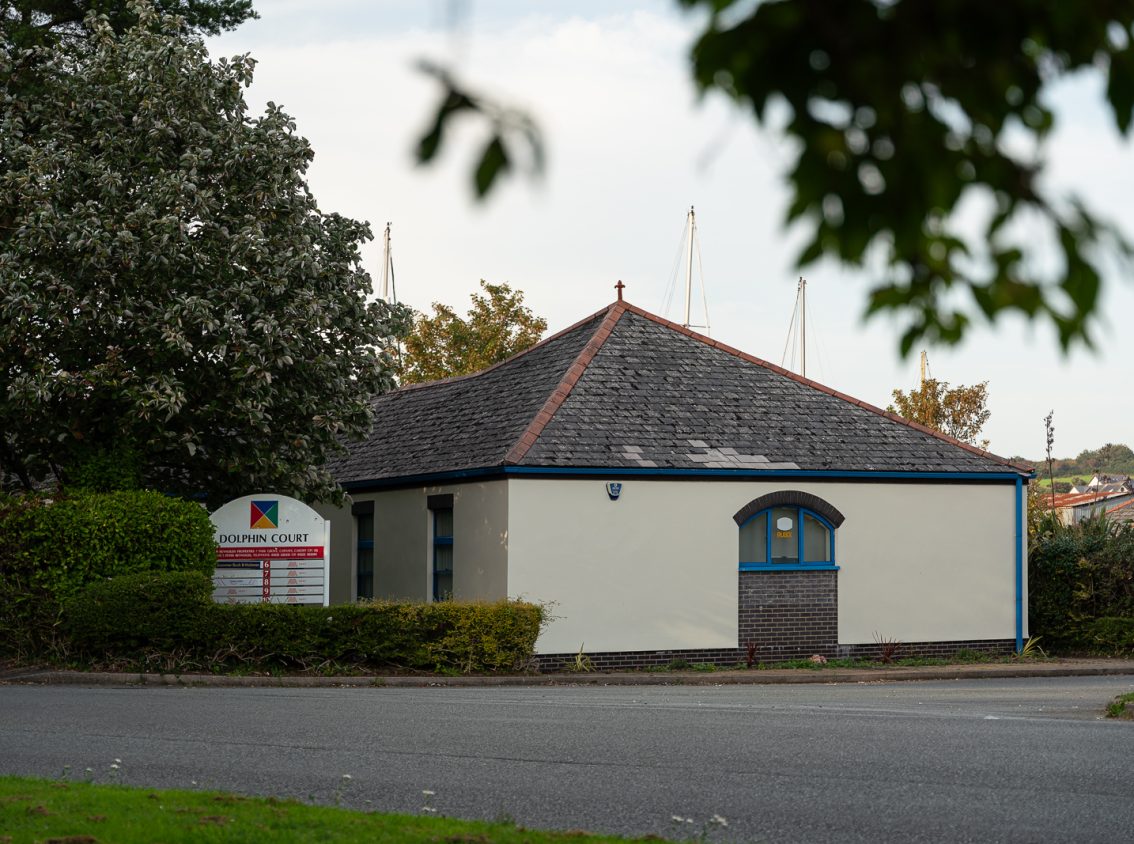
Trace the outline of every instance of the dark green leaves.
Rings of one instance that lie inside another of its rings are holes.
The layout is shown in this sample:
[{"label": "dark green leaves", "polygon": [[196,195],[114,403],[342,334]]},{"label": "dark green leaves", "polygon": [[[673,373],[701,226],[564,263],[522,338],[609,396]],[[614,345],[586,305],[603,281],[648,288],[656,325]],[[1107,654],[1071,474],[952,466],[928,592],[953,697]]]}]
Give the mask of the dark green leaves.
[{"label": "dark green leaves", "polygon": [[[144,484],[172,493],[207,494],[218,501],[263,488],[317,500],[339,494],[326,466],[344,438],[363,436],[370,428],[370,398],[393,384],[391,349],[407,318],[403,310],[372,301],[372,284],[361,264],[358,245],[372,236],[367,225],[319,209],[304,179],[313,151],[287,114],[271,104],[261,116],[249,118],[243,97],[254,63],[247,56],[212,64],[201,41],[141,5],[141,26],[116,34],[110,25],[88,18],[92,38],[64,40],[39,56],[35,91],[0,77],[0,310],[0,474],[77,481],[93,447],[111,452],[128,447],[142,458]],[[21,52],[0,42],[0,68]]]}]

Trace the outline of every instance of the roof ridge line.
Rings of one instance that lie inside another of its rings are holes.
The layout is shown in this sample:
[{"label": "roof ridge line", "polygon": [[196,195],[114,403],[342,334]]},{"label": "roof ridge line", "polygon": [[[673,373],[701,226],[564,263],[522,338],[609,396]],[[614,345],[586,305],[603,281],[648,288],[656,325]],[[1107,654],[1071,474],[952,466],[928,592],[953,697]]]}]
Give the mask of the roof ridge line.
[{"label": "roof ridge line", "polygon": [[571,364],[555,389],[505,456],[504,464],[518,464],[525,456],[562,405],[599,350],[610,336],[619,319],[630,306],[621,299],[608,306],[606,315],[582,350]]},{"label": "roof ridge line", "polygon": [[718,341],[627,302],[620,302],[626,310],[717,349],[749,362],[763,367],[814,389],[845,401],[862,409],[909,427],[975,454],[993,460],[1018,471],[1035,472],[1032,468],[1018,465],[1005,458],[893,413],[795,373],[750,354]]},{"label": "roof ridge line", "polygon": [[451,376],[440,379],[403,385],[394,390],[380,395],[382,397],[396,393],[406,392],[428,387],[453,383],[477,377],[503,366],[548,344],[577,329],[589,321],[610,310],[612,306],[607,306],[577,321],[571,325],[541,340],[537,343],[483,369],[463,375]]}]

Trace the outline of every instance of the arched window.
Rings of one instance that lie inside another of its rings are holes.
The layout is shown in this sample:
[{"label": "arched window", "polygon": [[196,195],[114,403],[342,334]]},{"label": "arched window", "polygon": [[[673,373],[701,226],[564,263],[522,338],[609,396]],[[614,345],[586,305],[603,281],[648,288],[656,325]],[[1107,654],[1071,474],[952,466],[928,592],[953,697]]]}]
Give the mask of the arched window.
[{"label": "arched window", "polygon": [[836,568],[835,534],[844,517],[837,509],[816,496],[796,491],[784,491],[755,499],[733,516],[739,527],[739,565],[741,570],[759,570],[785,567]]}]

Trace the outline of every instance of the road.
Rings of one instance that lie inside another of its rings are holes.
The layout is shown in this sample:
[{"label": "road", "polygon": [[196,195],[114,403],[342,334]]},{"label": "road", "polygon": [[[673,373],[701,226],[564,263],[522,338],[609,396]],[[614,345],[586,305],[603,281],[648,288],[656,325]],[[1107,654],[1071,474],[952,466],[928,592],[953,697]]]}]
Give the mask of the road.
[{"label": "road", "polygon": [[1134,723],[1101,720],[1101,707],[1116,694],[1134,690],[1134,676],[793,686],[438,688],[413,689],[107,688],[0,685],[0,772],[57,776],[68,765],[74,778],[90,766],[99,782],[110,779],[109,765],[118,758],[123,782],[154,787],[201,787],[331,802],[339,790],[345,805],[420,813],[425,789],[441,814],[473,818],[511,817],[526,826],[680,837],[672,815],[695,818],[681,832],[688,837],[715,813],[728,819],[728,829],[713,831],[712,841],[1130,841],[1134,827]]}]

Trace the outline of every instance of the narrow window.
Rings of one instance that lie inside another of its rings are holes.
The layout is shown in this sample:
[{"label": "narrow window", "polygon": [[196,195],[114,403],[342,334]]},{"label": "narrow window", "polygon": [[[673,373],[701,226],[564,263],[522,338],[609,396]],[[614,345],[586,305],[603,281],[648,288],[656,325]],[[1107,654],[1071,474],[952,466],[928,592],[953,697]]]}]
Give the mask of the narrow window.
[{"label": "narrow window", "polygon": [[748,563],[767,563],[767,510],[745,521],[740,530],[740,561]]},{"label": "narrow window", "polygon": [[804,512],[803,517],[803,545],[804,563],[824,563],[831,562],[831,531],[824,523],[810,513]]},{"label": "narrow window", "polygon": [[356,527],[356,599],[373,599],[374,592],[374,502],[358,502],[351,507],[355,517]]},{"label": "narrow window", "polygon": [[799,562],[799,509],[794,507],[774,507],[769,512],[771,523],[771,562],[777,564],[794,564]]},{"label": "narrow window", "polygon": [[453,587],[453,508],[433,509],[433,601],[452,600]]}]

